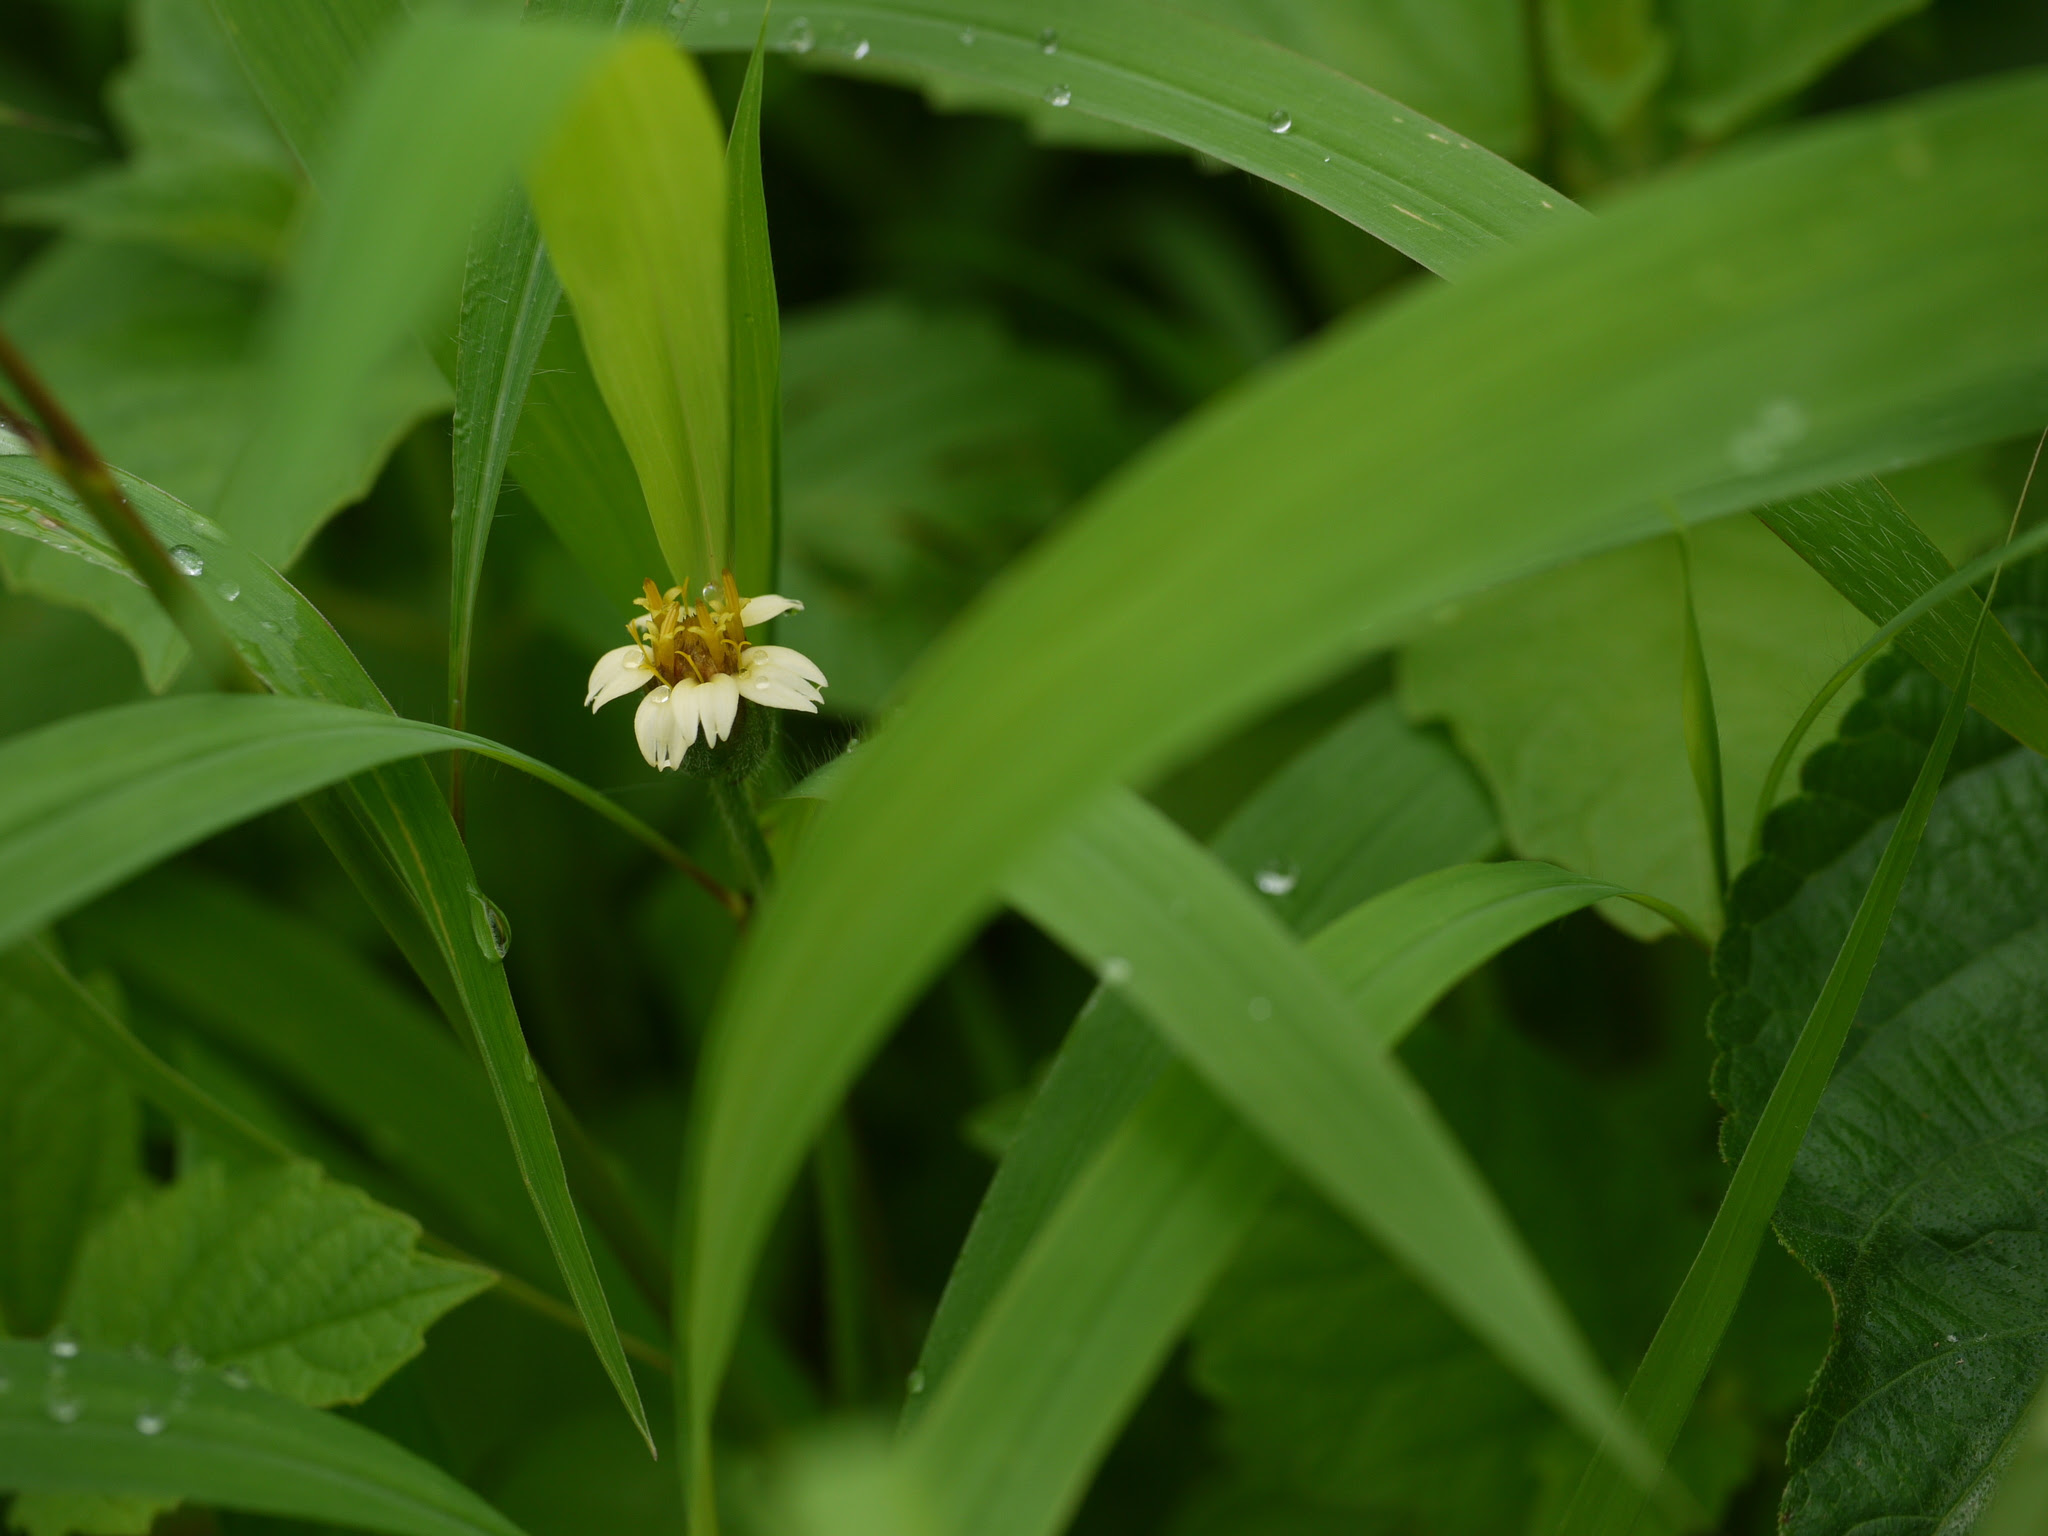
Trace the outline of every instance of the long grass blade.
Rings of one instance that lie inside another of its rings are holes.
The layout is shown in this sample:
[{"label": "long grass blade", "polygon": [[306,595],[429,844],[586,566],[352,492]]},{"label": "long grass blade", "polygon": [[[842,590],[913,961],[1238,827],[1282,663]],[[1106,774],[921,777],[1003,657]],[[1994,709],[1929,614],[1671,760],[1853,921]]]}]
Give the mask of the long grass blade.
[{"label": "long grass blade", "polygon": [[1681,691],[1681,708],[1688,759],[1701,806],[1703,826],[1708,840],[1717,904],[1725,909],[1730,880],[1722,754],[1711,680],[1704,651],[1697,612],[1689,543],[1683,528],[1676,534],[1681,570],[1683,598],[1683,641]]},{"label": "long grass blade", "polygon": [[[854,73],[890,78],[955,80],[1139,129],[1239,167],[1323,205],[1435,271],[1455,272],[1487,248],[1584,217],[1570,200],[1445,126],[1337,72],[1272,44],[1151,0],[828,0],[785,11],[770,35],[778,47]],[[681,35],[691,49],[745,51],[755,46],[762,6],[698,6]]]},{"label": "long grass blade", "polygon": [[[0,1398],[0,1487],[185,1498],[230,1508],[408,1536],[522,1536],[518,1528],[438,1468],[356,1423],[250,1387],[121,1351],[85,1348],[61,1360],[39,1342],[0,1341],[0,1377],[12,1385]],[[138,1433],[145,1420],[160,1427]]]},{"label": "long grass blade", "polygon": [[[1256,1132],[1196,1068],[1170,1064],[1106,1138],[1036,1233],[936,1389],[905,1444],[905,1454],[952,1530],[986,1536],[1048,1536],[1060,1527],[1120,1424],[1281,1177],[1283,1150],[1265,1119]],[[1304,947],[1306,958],[1330,978],[1350,1011],[1349,1042],[1361,1057],[1382,1061],[1444,991],[1506,945],[1567,913],[1626,892],[1541,864],[1486,864],[1445,869],[1398,886],[1333,922]],[[1211,950],[1240,920],[1215,886],[1177,908],[1151,901],[1113,937],[1133,973],[1186,966],[1189,945]],[[1033,910],[1038,920],[1069,931],[1094,922],[1093,900],[1074,901],[1100,871],[1094,860],[1069,860],[1064,875],[1043,882],[1038,898],[1074,902],[1068,911]],[[1150,1013],[1170,1038],[1192,1023],[1185,996],[1173,1016]],[[1169,859],[1183,896],[1190,849]],[[1320,1186],[1356,1215],[1360,1192],[1341,1197],[1324,1176]],[[1234,1006],[1225,1006],[1224,1029],[1246,1029]]]},{"label": "long grass blade", "polygon": [[[1831,1075],[1877,962],[1898,894],[1917,852],[1970,701],[1982,627],[1972,636],[1943,719],[1831,970],[1766,1105],[1701,1249],[1671,1305],[1627,1393],[1626,1409],[1658,1455],[1669,1455],[1738,1303],[1804,1135]],[[1559,1529],[1571,1536],[1624,1536],[1641,1510],[1641,1493],[1604,1457],[1590,1466]]]},{"label": "long grass blade", "polygon": [[[2012,432],[2037,410],[2048,310],[2035,275],[2048,228],[2048,193],[2021,196],[2032,156],[2048,151],[2048,84],[2025,78],[1917,104],[1906,114],[1839,122],[1695,173],[1329,338],[1173,434],[1021,566],[927,658],[901,710],[864,745],[746,940],[706,1053],[691,1130],[688,1349],[692,1422],[707,1423],[767,1226],[817,1130],[921,980],[992,903],[1001,874],[1111,783],[1140,776],[1286,690],[1302,690],[1362,649],[1393,640],[1438,605],[1520,573],[1669,526],[1651,509],[1667,493],[1688,520],[1790,494],[1971,433]],[[1284,599],[1285,639],[1217,666],[1217,601],[1249,584]],[[1954,174],[1913,180],[1897,169],[1898,134],[1912,133]],[[1705,295],[1698,284],[1702,250],[1744,275]],[[1244,568],[1244,508],[1258,507],[1263,564]],[[1750,451],[1758,421],[1774,430],[1767,452]]]},{"label": "long grass blade", "polygon": [[[1498,847],[1498,827],[1483,791],[1441,743],[1407,725],[1396,703],[1383,699],[1357,712],[1268,781],[1219,831],[1212,846],[1222,863],[1258,889],[1276,915],[1299,935],[1323,928],[1331,917],[1422,873],[1490,854]],[[1171,1061],[1171,1052],[1119,987],[1099,987],[1077,1018],[993,1178],[959,1253],[920,1352],[917,1378],[922,1388],[905,1400],[904,1421],[913,1424],[1037,1230],[1107,1139],[1126,1120]]]},{"label": "long grass blade", "polygon": [[735,112],[726,154],[729,315],[732,339],[732,481],[729,544],[733,572],[742,592],[771,591],[777,581],[781,500],[781,418],[780,323],[761,164],[760,117],[769,14],[764,7],[762,27]]}]

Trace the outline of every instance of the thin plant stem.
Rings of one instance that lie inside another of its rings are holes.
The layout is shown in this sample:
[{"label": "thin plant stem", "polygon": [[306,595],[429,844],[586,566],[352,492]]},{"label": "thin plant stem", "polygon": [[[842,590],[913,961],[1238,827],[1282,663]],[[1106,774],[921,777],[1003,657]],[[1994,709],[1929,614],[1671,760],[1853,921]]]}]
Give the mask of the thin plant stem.
[{"label": "thin plant stem", "polygon": [[736,856],[751,890],[757,897],[771,887],[774,871],[773,858],[762,834],[744,786],[721,778],[709,779],[712,796],[718,807]]},{"label": "thin plant stem", "polygon": [[260,693],[267,690],[201,599],[193,585],[126,498],[108,465],[4,331],[0,331],[0,370],[36,420],[30,421],[0,398],[0,421],[24,437],[38,456],[63,478],[185,637],[196,658],[221,689]]}]

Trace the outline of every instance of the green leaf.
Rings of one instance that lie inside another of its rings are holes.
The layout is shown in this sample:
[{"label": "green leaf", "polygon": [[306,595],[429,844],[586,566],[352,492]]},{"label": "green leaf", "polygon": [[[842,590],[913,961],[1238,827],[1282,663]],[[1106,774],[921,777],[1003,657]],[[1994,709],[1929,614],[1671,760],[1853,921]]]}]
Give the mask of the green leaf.
[{"label": "green leaf", "polygon": [[[856,67],[866,75],[970,84],[979,103],[994,91],[1020,103],[1050,102],[1065,94],[1064,110],[1152,133],[1224,161],[1310,198],[1441,273],[1463,266],[1482,249],[1578,218],[1575,205],[1466,138],[1323,64],[1180,10],[1142,0],[912,0],[881,4],[827,0],[777,21],[777,46],[851,63],[854,49],[866,46]],[[697,6],[683,32],[685,44],[699,50],[752,48],[762,14],[751,5]]]},{"label": "green leaf", "polygon": [[133,1094],[102,1061],[17,990],[0,985],[0,1331],[40,1335],[57,1317],[78,1246],[89,1223],[119,1198],[138,1176],[140,1127]]},{"label": "green leaf", "polygon": [[[1800,1150],[1774,1221],[1781,1241],[1826,1283],[1836,1303],[1836,1338],[1789,1445],[1783,1528],[1799,1536],[1901,1522],[1935,1523],[1986,1498],[2005,1449],[2021,1443],[2027,1406],[2044,1374],[2038,1309],[2048,1272],[2031,1232],[2044,1205],[2033,1175],[2048,1093],[2040,1068],[2044,971],[2036,933],[2045,904],[2038,851],[2048,834],[2048,767],[1975,716],[1968,719],[1926,829],[1923,856],[1901,889],[1892,929],[1834,1075]],[[1714,1087],[1730,1113],[1723,1137],[1731,1151],[1748,1145],[1880,856],[1949,697],[1919,666],[1896,654],[1874,663],[1838,738],[1808,759],[1802,793],[1767,824],[1762,858],[1738,879],[1710,1023],[1720,1050]],[[2048,593],[2036,561],[2007,573],[1998,592],[2001,614],[2031,656],[2048,655]]]},{"label": "green leaf", "polygon": [[[346,861],[373,874],[368,893],[393,909],[395,935],[415,949],[426,935],[440,960],[421,969],[430,986],[446,974],[452,1003],[470,1026],[529,1194],[570,1295],[614,1386],[645,1434],[637,1393],[579,1220],[542,1091],[526,1074],[528,1055],[499,957],[479,947],[477,880],[434,778],[421,763],[399,763],[352,781],[343,804],[316,805],[315,816],[326,820]],[[221,531],[142,481],[122,479],[124,493],[165,545],[185,544],[209,576],[199,593],[257,674],[281,693],[388,713],[390,707],[325,619],[272,569],[222,537]],[[96,529],[54,475],[34,460],[0,458],[0,517],[10,496],[32,509],[28,526],[41,529],[40,517],[82,543],[99,538]],[[476,738],[450,732],[440,739],[468,750],[498,750]],[[399,722],[408,735],[436,729]]]},{"label": "green leaf", "polygon": [[1978,1530],[1985,1536],[2032,1536],[2048,1519],[2048,1434],[2044,1434],[2043,1398],[2037,1396],[2021,1430],[2008,1442],[2012,1455],[2001,1471],[1990,1504],[1984,1510]]},{"label": "green leaf", "polygon": [[918,654],[1005,564],[1140,440],[1140,428],[1101,361],[1017,342],[990,316],[966,309],[926,310],[892,297],[799,312],[785,332],[787,512],[781,565],[787,593],[806,602],[801,647],[832,678],[827,707],[849,714],[873,713]]},{"label": "green leaf", "polygon": [[1174,9],[1202,16],[1268,40],[1412,106],[1511,159],[1523,158],[1534,148],[1536,129],[1526,19],[1506,0],[1443,0],[1429,4],[1360,4],[1340,0],[1169,0]]},{"label": "green leaf", "polygon": [[[1404,699],[1420,718],[1444,718],[1494,790],[1513,850],[1664,896],[1708,926],[1718,925],[1720,903],[1678,696],[1685,667],[1685,592],[1675,548],[1667,539],[1615,551],[1477,599],[1409,644],[1402,665]],[[1729,847],[1747,847],[1760,783],[1787,730],[1863,629],[1854,609],[1754,521],[1742,518],[1691,530],[1693,588],[1718,728]],[[1943,519],[1944,535],[1959,549],[1990,538],[2003,528],[2004,514],[1991,502],[1943,496],[1962,515]],[[1644,911],[1609,909],[1607,915],[1628,931],[1649,935],[1663,927]],[[1897,548],[1892,540],[1842,548],[1842,553],[1867,563],[1869,548]],[[2006,718],[2032,706],[2016,688]]]},{"label": "green leaf", "polygon": [[[464,278],[456,352],[449,642],[449,724],[464,727],[477,594],[489,532],[508,458],[513,450],[532,375],[560,302],[561,287],[541,245],[538,227],[523,193],[515,189],[472,233]],[[655,0],[619,5],[610,0],[544,0],[525,9],[525,19],[560,18],[613,21],[621,26],[659,13]]]},{"label": "green leaf", "polygon": [[197,1164],[169,1188],[134,1198],[95,1229],[82,1251],[63,1320],[82,1343],[116,1349],[138,1346],[161,1357],[182,1349],[215,1366],[235,1366],[258,1386],[314,1408],[362,1400],[424,1346],[424,1331],[435,1319],[492,1284],[490,1272],[416,1252],[419,1225],[303,1162],[235,1170],[211,1161]]},{"label": "green leaf", "polygon": [[112,1351],[82,1348],[74,1358],[58,1359],[39,1343],[0,1342],[0,1373],[13,1387],[0,1396],[0,1487],[42,1486],[86,1493],[178,1498],[407,1536],[519,1536],[518,1529],[446,1474],[365,1428],[250,1387],[238,1388],[212,1375]]},{"label": "green leaf", "polygon": [[[1286,692],[1301,692],[1361,651],[1396,638],[1443,602],[1658,528],[1663,494],[1693,520],[1842,478],[1879,461],[2016,430],[2037,401],[2048,311],[2032,275],[2048,223],[2048,198],[2014,193],[2048,132],[2048,86],[2029,78],[1828,127],[1694,173],[1377,316],[1348,327],[1181,428],[991,595],[920,668],[918,689],[850,761],[843,786],[750,930],[707,1049],[692,1126],[689,1355],[692,1412],[709,1412],[767,1224],[813,1135],[923,978],[991,904],[1002,873],[1112,783],[1146,773]],[[1218,603],[1251,591],[1285,604],[1287,642],[1217,660]],[[1900,168],[1898,144],[1919,143],[1948,173],[1920,178]],[[1763,454],[1747,437],[1761,416],[1782,430],[1797,400],[1798,441],[1778,430]],[[1246,568],[1245,509],[1258,508],[1259,564]]]},{"label": "green leaf", "polygon": [[1681,707],[1687,755],[1699,801],[1708,850],[1717,914],[1725,905],[1730,877],[1724,779],[1724,760],[1712,684],[1702,642],[1688,536],[1682,531],[1678,537],[1683,591],[1683,646]]},{"label": "green leaf", "polygon": [[663,568],[663,558],[634,467],[596,385],[573,316],[564,309],[554,320],[532,379],[508,471],[600,593],[617,602]]},{"label": "green leaf", "polygon": [[643,35],[626,43],[578,95],[528,172],[527,185],[555,266],[574,307],[595,377],[634,463],[673,582],[688,586],[715,581],[729,564],[728,521],[732,443],[724,134],[696,67],[662,39]]},{"label": "green leaf", "polygon": [[[1406,725],[1393,705],[1382,700],[1359,711],[1278,774],[1233,817],[1215,840],[1216,855],[1229,868],[1254,883],[1285,924],[1304,935],[1387,888],[1440,866],[1491,853],[1498,836],[1489,807],[1463,764],[1436,740]],[[1172,1057],[1121,990],[1102,987],[1081,1011],[982,1201],[922,1345],[918,1368],[925,1390],[937,1387],[1034,1234],[1108,1136],[1131,1114]],[[912,1421],[930,1398],[913,1394],[904,1413]]]},{"label": "green leaf", "polygon": [[[280,258],[302,201],[292,158],[245,81],[232,46],[204,0],[152,0],[140,10],[137,60],[116,87],[115,102],[135,149],[128,164],[41,195],[29,211],[69,229],[10,290],[0,317],[107,458],[198,506],[216,501],[244,447],[266,390],[260,318],[269,296],[268,271]],[[446,407],[447,385],[414,347],[378,357],[334,418],[326,457],[304,466],[304,479],[273,515],[310,528],[366,492],[393,444],[423,415]],[[182,654],[145,641],[137,646],[153,684],[160,686]]]},{"label": "green leaf", "polygon": [[1673,9],[1683,62],[1679,116],[1697,137],[1721,137],[1783,96],[1798,90],[1876,30],[1923,7],[1925,0],[1819,0],[1789,5],[1773,0],[1679,0]]},{"label": "green leaf", "polygon": [[502,1133],[488,1084],[443,1024],[349,949],[311,924],[207,875],[169,870],[135,882],[93,905],[67,926],[141,995],[168,1006],[207,1038],[272,1072],[455,1217],[458,1237],[534,1280],[545,1280],[551,1263]]},{"label": "green leaf", "polygon": [[222,28],[231,39],[250,84],[302,165],[324,176],[334,136],[348,100],[378,50],[400,26],[405,14],[404,0],[208,0]]},{"label": "green leaf", "polygon": [[1635,118],[1664,77],[1672,61],[1672,43],[1649,0],[1543,0],[1542,13],[1548,63],[1561,93],[1603,133],[1613,134]]},{"label": "green leaf", "polygon": [[134,8],[134,56],[110,89],[110,106],[133,153],[124,165],[94,171],[75,182],[35,188],[7,199],[9,218],[47,223],[96,240],[149,245],[224,271],[258,275],[281,262],[300,187],[295,164],[240,69],[233,49],[206,0],[148,0]]},{"label": "green leaf", "polygon": [[[1760,509],[1759,517],[1871,620],[1884,623],[1954,570],[1950,561],[1880,481],[1863,481]],[[1971,702],[2036,751],[2048,751],[2048,684],[2001,626],[1984,633]],[[1975,633],[1979,603],[1971,592],[1956,593],[1910,627],[1901,640],[1905,649],[1952,686]],[[2004,508],[1997,508],[1978,537],[1984,540],[2007,522]]]},{"label": "green leaf", "polygon": [[780,321],[762,176],[759,130],[766,35],[765,28],[749,64],[726,150],[728,310],[731,330],[732,476],[727,543],[740,592],[772,591],[779,574],[782,448],[782,398]]},{"label": "green leaf", "polygon": [[253,554],[281,563],[297,553],[317,526],[308,499],[345,431],[364,385],[396,355],[416,350],[415,334],[456,277],[471,228],[495,199],[604,48],[604,34],[558,26],[508,26],[435,13],[423,16],[400,33],[369,74],[328,156],[316,156],[323,192],[293,268],[248,445],[219,499],[218,517]]},{"label": "green leaf", "polygon": [[[1537,1360],[1547,1325],[1506,1322],[1513,1290],[1548,1292],[1525,1258],[1468,1256],[1476,1290],[1446,1276],[1413,1242],[1412,1216],[1426,1204],[1442,1219],[1458,1195],[1418,1189],[1446,1160],[1417,1146],[1395,1170],[1358,1145],[1342,1168],[1308,1148],[1322,1115],[1301,1084],[1284,1126],[1266,1107],[1249,1116],[1270,1145],[1232,1115],[1258,1102],[1257,1072],[1220,1077],[1200,1032],[1217,1028],[1278,1060],[1289,1052],[1285,1028],[1239,1012],[1244,982],[1274,987],[1277,966],[1237,979],[1207,956],[1246,952],[1245,933],[1262,925],[1230,907],[1253,900],[1199,873],[1202,860],[1112,838],[1076,856],[1040,856],[1020,895],[1033,917],[1075,944],[1077,930],[1119,945],[1129,991],[1192,1065],[1170,1065],[1101,1144],[1030,1241],[913,1431],[905,1452],[952,1529],[1034,1536],[1058,1529],[1115,1430],[1281,1178],[1277,1150],[1301,1167],[1356,1220],[1373,1229],[1450,1309],[1581,1426],[1602,1419],[1597,1366],[1586,1397],[1573,1404],[1568,1383],[1587,1355],[1568,1319],[1551,1360]],[[1333,1078],[1350,1078],[1348,1125],[1388,1125],[1386,1104],[1360,1115],[1359,1071],[1367,1062],[1405,1086],[1385,1054],[1459,976],[1531,929],[1618,891],[1541,865],[1476,865],[1444,870],[1395,888],[1327,927],[1305,951],[1340,997],[1347,1039],[1326,1041],[1349,1065],[1328,1067]],[[1173,895],[1118,890],[1123,913],[1107,921],[1099,891],[1109,856],[1121,870],[1172,880]],[[1456,1242],[1453,1217],[1421,1244],[1441,1258]],[[1274,1021],[1289,1019],[1285,994],[1269,1000]]]}]

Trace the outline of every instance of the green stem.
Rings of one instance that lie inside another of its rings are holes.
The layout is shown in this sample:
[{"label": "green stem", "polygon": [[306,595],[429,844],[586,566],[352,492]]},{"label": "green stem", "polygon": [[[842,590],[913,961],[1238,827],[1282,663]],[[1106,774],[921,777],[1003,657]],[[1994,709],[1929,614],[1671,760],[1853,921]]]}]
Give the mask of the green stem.
[{"label": "green stem", "polygon": [[868,1310],[868,1290],[862,1252],[852,1133],[843,1109],[830,1123],[818,1145],[813,1160],[824,1260],[829,1348],[833,1393],[842,1406],[860,1401],[871,1380],[871,1354],[865,1322]]},{"label": "green stem", "polygon": [[709,779],[713,798],[719,809],[735,852],[750,889],[757,897],[771,887],[774,871],[773,858],[762,835],[744,786],[721,778]]},{"label": "green stem", "polygon": [[0,332],[0,369],[40,423],[40,428],[0,401],[0,420],[24,437],[39,456],[62,477],[183,634],[198,661],[222,689],[258,693],[266,690],[199,596],[189,577],[173,563],[168,553],[126,499],[108,465],[4,332]]}]

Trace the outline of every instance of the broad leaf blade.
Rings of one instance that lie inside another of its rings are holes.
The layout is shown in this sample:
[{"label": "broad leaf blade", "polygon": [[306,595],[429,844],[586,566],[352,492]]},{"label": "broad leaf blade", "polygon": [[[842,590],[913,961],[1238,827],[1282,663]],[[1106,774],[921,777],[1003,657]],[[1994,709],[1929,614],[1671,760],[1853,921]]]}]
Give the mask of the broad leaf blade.
[{"label": "broad leaf blade", "polygon": [[[1849,475],[1880,460],[2016,428],[2036,407],[2048,319],[2035,278],[2048,201],[2015,194],[2048,132],[2048,87],[2030,78],[1815,131],[1763,154],[1703,170],[1366,323],[1341,332],[1191,424],[1127,472],[1061,537],[1038,552],[930,658],[903,709],[855,755],[844,786],[750,933],[708,1050],[693,1125],[692,1411],[708,1414],[766,1226],[805,1147],[902,1002],[992,898],[998,874],[1110,782],[1142,772],[1248,712],[1275,687],[1298,689],[1446,600],[1659,526],[1651,502],[1667,493],[1694,519]],[[1260,590],[1287,594],[1288,643],[1219,671],[1214,651],[1215,594],[1243,591],[1242,512],[1261,508]],[[1777,398],[1797,399],[1800,436],[1759,453],[1745,436]],[[1914,180],[1898,168],[1900,135],[1922,142],[1950,174]],[[1702,251],[1713,251],[1727,279],[1700,289]],[[1102,687],[1107,665],[1138,687]]]},{"label": "broad leaf blade", "polygon": [[408,1536],[520,1536],[518,1529],[445,1473],[363,1427],[261,1391],[123,1352],[89,1349],[60,1360],[40,1343],[0,1342],[0,1374],[12,1387],[0,1397],[0,1488],[33,1486],[103,1494],[186,1498],[234,1508]]},{"label": "broad leaf blade", "polygon": [[215,14],[234,43],[243,67],[268,112],[302,164],[317,173],[325,171],[330,142],[350,94],[380,48],[404,22],[404,0],[210,0]]},{"label": "broad leaf blade", "polygon": [[313,1407],[361,1401],[424,1345],[423,1331],[438,1317],[494,1283],[491,1272],[416,1252],[419,1225],[301,1161],[234,1170],[209,1160],[185,1172],[173,1186],[134,1198],[96,1229],[83,1250],[64,1312],[65,1325],[86,1345],[140,1349],[164,1358],[181,1349],[216,1366],[235,1366],[259,1387]]},{"label": "broad leaf blade", "polygon": [[574,307],[595,376],[634,463],[673,582],[715,582],[729,563],[727,544],[731,427],[724,138],[703,82],[692,64],[659,38],[642,36],[626,43],[578,95],[528,172],[528,188],[554,263]]}]

